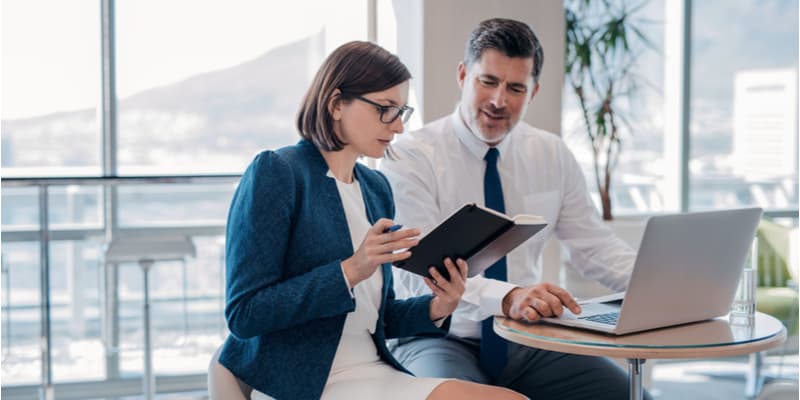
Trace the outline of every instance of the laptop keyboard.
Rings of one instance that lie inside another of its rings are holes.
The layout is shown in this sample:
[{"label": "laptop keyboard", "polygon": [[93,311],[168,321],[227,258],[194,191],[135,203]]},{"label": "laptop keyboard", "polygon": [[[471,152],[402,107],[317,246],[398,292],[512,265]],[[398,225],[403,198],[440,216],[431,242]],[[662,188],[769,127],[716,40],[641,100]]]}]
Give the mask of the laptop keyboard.
[{"label": "laptop keyboard", "polygon": [[619,312],[608,312],[610,313],[599,314],[583,317],[578,317],[581,319],[593,322],[606,324],[611,325],[616,325],[619,316]]}]

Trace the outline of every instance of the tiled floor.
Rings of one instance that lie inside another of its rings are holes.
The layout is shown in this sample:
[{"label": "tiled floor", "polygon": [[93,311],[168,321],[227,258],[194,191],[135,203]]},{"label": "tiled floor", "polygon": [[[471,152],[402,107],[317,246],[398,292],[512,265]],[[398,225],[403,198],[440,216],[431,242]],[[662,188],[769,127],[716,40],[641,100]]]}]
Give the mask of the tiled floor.
[{"label": "tiled floor", "polygon": [[[676,399],[683,400],[694,399],[721,400],[744,399],[745,382],[743,377],[748,368],[746,356],[720,359],[708,360],[686,360],[670,361],[660,360],[656,362],[653,375],[654,384],[651,393],[658,399]],[[765,358],[763,371],[769,376],[782,376],[781,380],[769,379],[766,382],[792,381],[796,386],[798,378],[798,356],[794,354],[783,358],[772,356]]]}]

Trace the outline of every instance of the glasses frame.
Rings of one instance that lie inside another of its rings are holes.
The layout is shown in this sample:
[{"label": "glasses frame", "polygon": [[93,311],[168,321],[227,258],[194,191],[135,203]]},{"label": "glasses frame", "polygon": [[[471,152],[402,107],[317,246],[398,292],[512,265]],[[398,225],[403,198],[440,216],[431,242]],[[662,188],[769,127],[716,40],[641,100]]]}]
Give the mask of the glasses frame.
[{"label": "glasses frame", "polygon": [[[404,124],[408,122],[414,110],[414,108],[407,105],[401,107],[397,106],[389,106],[383,105],[359,95],[351,94],[346,94],[344,95],[364,102],[376,107],[380,114],[380,121],[385,124],[390,124],[402,117],[402,121]],[[398,110],[394,118],[387,121],[385,120],[385,116],[392,109]]]}]

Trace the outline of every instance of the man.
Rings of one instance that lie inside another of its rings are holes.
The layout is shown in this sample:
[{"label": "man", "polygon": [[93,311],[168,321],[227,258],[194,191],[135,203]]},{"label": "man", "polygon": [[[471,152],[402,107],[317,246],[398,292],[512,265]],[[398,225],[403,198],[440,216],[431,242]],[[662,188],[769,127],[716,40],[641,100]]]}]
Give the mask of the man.
[{"label": "man", "polygon": [[[401,340],[393,351],[396,358],[417,376],[452,377],[505,386],[533,398],[571,398],[618,399],[628,397],[628,381],[625,372],[608,359],[564,354],[529,348],[504,341],[491,330],[491,316],[500,315],[532,321],[545,317],[562,315],[563,306],[578,314],[581,309],[570,294],[558,286],[541,282],[540,256],[545,242],[554,234],[570,252],[572,262],[583,274],[615,290],[625,290],[636,254],[602,223],[590,199],[584,178],[574,157],[558,136],[532,127],[520,120],[538,91],[543,59],[542,47],[529,25],[509,19],[492,19],[483,22],[473,31],[467,43],[464,61],[458,65],[457,76],[462,98],[454,113],[403,137],[393,145],[394,158],[382,161],[381,168],[392,184],[397,208],[397,221],[426,233],[465,203],[475,202],[508,214],[537,214],[547,219],[548,227],[484,272],[484,276],[472,277],[453,317],[449,336],[445,338],[415,338]],[[420,276],[395,268],[397,295],[416,295],[428,291]]]}]

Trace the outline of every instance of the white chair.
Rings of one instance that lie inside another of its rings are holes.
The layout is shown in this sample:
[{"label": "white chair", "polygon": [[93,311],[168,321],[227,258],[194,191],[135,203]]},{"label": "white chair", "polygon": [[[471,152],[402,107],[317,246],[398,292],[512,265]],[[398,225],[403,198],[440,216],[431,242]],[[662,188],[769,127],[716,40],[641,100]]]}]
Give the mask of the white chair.
[{"label": "white chair", "polygon": [[215,352],[210,361],[208,369],[207,381],[209,396],[210,400],[250,400],[251,396],[252,388],[240,380],[235,376],[224,366],[217,361],[221,351],[221,346]]}]

